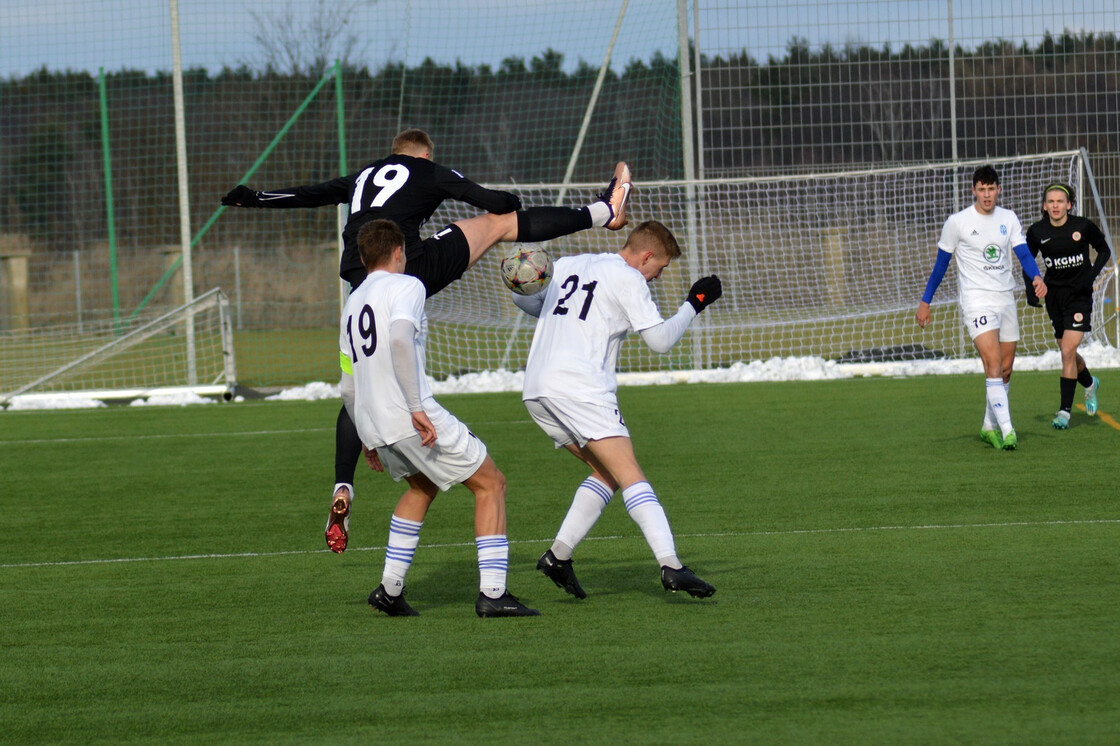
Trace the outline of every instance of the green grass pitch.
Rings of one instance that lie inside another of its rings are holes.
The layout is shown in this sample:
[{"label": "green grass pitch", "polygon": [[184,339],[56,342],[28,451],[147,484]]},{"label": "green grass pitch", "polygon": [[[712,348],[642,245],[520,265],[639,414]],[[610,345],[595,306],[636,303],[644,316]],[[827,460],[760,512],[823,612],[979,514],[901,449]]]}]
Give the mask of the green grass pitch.
[{"label": "green grass pitch", "polygon": [[373,613],[364,598],[379,582],[388,517],[401,488],[382,475],[359,473],[350,549],[341,556],[326,552],[322,535],[332,471],[334,403],[257,402],[191,407],[0,413],[0,743],[748,743],[1111,744],[1120,742],[1120,461],[1120,373],[1104,370],[1100,418],[1077,411],[1066,433],[1049,428],[1058,393],[1057,373],[1016,373],[1010,394],[1021,450],[999,453],[978,441],[983,386],[980,375],[803,383],[697,385],[622,389],[622,403],[639,455],[674,527],[682,559],[719,589],[709,601],[666,594],[647,546],[616,497],[575,559],[588,599],[570,599],[534,570],[584,473],[574,458],[554,451],[512,394],[448,396],[441,399],[484,439],[507,477],[512,591],[543,614],[537,619],[478,619],[472,610],[477,584],[470,494],[460,487],[440,496],[429,515],[409,578],[409,599],[422,616],[390,619]]}]

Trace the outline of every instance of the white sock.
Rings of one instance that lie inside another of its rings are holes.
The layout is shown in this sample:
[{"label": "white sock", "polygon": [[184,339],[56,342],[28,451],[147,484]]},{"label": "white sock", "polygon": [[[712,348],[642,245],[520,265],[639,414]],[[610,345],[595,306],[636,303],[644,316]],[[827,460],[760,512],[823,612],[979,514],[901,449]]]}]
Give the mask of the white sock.
[{"label": "white sock", "polygon": [[988,431],[997,429],[998,426],[992,409],[990,400],[986,394],[985,403],[985,409],[982,427],[982,430]]},{"label": "white sock", "polygon": [[1012,429],[1011,419],[1008,400],[1007,389],[1001,378],[986,378],[986,396],[987,402],[994,415],[1003,436],[1007,435]]},{"label": "white sock", "polygon": [[570,560],[573,550],[592,528],[614,495],[609,487],[599,480],[589,476],[577,488],[571,505],[551,548],[558,560]]},{"label": "white sock", "polygon": [[336,483],[334,489],[332,493],[332,497],[337,493],[340,488],[345,487],[348,491],[351,502],[353,501],[354,495],[354,489],[352,484],[346,483]]},{"label": "white sock", "polygon": [[629,514],[642,530],[647,542],[660,565],[678,569],[682,566],[676,554],[674,539],[664,510],[648,482],[638,482],[624,489],[622,493],[625,506]]},{"label": "white sock", "polygon": [[402,592],[405,578],[419,542],[419,534],[423,523],[402,518],[394,514],[391,518],[389,536],[382,582],[388,596],[398,596]]},{"label": "white sock", "polygon": [[509,543],[506,535],[488,535],[476,537],[476,542],[480,579],[480,591],[490,598],[498,598],[506,592],[508,565]]},{"label": "white sock", "polygon": [[592,224],[596,226],[604,226],[609,222],[612,217],[610,207],[606,202],[596,201],[587,206],[592,220]]}]

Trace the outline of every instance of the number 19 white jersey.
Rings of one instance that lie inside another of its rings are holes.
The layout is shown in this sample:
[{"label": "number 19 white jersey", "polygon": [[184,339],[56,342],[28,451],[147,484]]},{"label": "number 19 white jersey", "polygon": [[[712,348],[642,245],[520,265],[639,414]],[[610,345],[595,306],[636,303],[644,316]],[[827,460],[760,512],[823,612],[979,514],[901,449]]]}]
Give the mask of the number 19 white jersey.
[{"label": "number 19 white jersey", "polygon": [[1014,246],[1027,243],[1020,222],[1014,212],[997,206],[990,215],[981,214],[973,205],[950,216],[944,225],[937,247],[956,256],[962,302],[972,291],[1002,292],[1013,291],[1016,286],[1012,257]]},{"label": "number 19 white jersey", "polygon": [[630,331],[640,332],[663,322],[660,311],[652,299],[647,282],[639,271],[631,267],[617,253],[565,256],[555,262],[553,280],[546,288],[526,366],[522,399],[543,397],[589,402],[616,407],[616,366],[621,344]]},{"label": "number 19 white jersey", "polygon": [[370,274],[350,296],[340,320],[339,351],[351,361],[355,389],[354,420],[361,441],[370,448],[392,444],[415,434],[409,409],[394,370],[390,346],[390,327],[393,321],[400,319],[409,320],[419,330],[416,343],[419,366],[419,384],[421,401],[427,411],[429,405],[436,406],[424,372],[424,343],[427,332],[427,317],[424,309],[425,289],[418,279],[407,275],[378,270]]}]

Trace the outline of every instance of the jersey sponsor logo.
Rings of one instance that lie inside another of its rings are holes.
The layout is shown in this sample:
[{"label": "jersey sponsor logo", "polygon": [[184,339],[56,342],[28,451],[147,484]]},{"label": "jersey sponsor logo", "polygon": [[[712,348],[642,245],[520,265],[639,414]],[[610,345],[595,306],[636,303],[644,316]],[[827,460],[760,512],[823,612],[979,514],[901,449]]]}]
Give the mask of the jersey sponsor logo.
[{"label": "jersey sponsor logo", "polygon": [[1078,253],[1078,255],[1063,257],[1044,257],[1045,267],[1050,268],[1062,269],[1082,266],[1084,262],[1084,256]]},{"label": "jersey sponsor logo", "polygon": [[983,254],[986,261],[990,263],[999,262],[1001,257],[1001,248],[995,245],[989,245],[983,249]]},{"label": "jersey sponsor logo", "polygon": [[1044,238],[1046,239],[1041,239],[1039,243],[1044,244],[1050,241],[1052,239],[1050,238]]},{"label": "jersey sponsor logo", "polygon": [[1073,242],[1074,241],[1080,241],[1082,237],[1081,233],[1079,231],[1075,231],[1072,235]]},{"label": "jersey sponsor logo", "polygon": [[976,236],[980,235],[978,231],[975,229],[973,229],[970,235],[972,236]]}]

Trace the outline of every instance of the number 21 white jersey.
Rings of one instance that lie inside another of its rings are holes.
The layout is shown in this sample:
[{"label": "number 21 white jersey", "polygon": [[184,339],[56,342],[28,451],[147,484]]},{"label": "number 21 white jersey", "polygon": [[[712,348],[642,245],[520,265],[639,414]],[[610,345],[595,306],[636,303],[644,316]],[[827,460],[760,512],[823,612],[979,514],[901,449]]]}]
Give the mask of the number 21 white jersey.
[{"label": "number 21 white jersey", "polygon": [[616,253],[565,256],[555,262],[553,280],[544,291],[545,295],[526,365],[523,393],[524,400],[542,397],[580,401],[617,406],[616,366],[621,344],[630,331],[639,332],[663,322],[660,311],[652,299],[647,282],[639,271],[631,267]]}]

